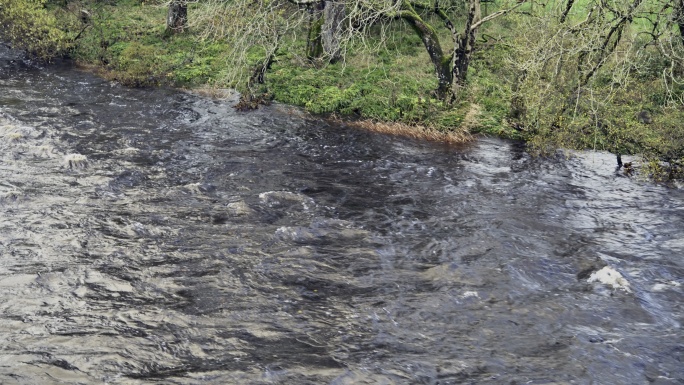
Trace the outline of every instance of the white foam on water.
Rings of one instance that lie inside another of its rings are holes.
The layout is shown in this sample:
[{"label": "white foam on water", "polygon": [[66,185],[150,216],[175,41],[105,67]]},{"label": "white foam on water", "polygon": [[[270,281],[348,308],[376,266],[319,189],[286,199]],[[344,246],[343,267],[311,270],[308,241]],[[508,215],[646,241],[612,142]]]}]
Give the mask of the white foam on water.
[{"label": "white foam on water", "polygon": [[7,134],[6,133],[5,138],[8,140],[12,142],[15,141],[19,141],[23,139],[24,139],[24,135],[22,133],[18,132],[11,132]]},{"label": "white foam on water", "polygon": [[226,207],[228,211],[231,215],[240,216],[248,215],[254,212],[253,211],[244,201],[239,201],[237,202],[232,202],[226,205]]},{"label": "white foam on water", "polygon": [[609,266],[606,266],[601,269],[592,273],[588,280],[589,283],[596,282],[612,287],[614,289],[619,289],[623,290],[627,292],[632,292],[628,281],[616,270]]},{"label": "white foam on water", "polygon": [[300,203],[305,211],[308,211],[315,207],[315,203],[313,199],[305,195],[286,191],[271,191],[267,192],[259,193],[259,198],[263,204],[265,204],[271,207],[277,207],[289,203]]},{"label": "white foam on water", "polygon": [[129,156],[138,154],[141,151],[137,148],[131,147],[128,147],[113,151],[114,153],[122,155],[127,155]]},{"label": "white foam on water", "polygon": [[18,187],[10,183],[6,182],[0,182],[0,202],[7,200],[14,200],[18,198],[23,195],[23,191]]},{"label": "white foam on water", "polygon": [[181,187],[189,192],[189,193],[194,194],[200,194],[202,193],[200,189],[201,185],[200,183],[190,183],[185,185],[184,185]]},{"label": "white foam on water", "polygon": [[661,292],[669,289],[676,288],[680,287],[681,285],[679,282],[675,281],[668,281],[670,282],[665,282],[657,283],[652,286],[652,291],[657,292]]},{"label": "white foam on water", "polygon": [[22,129],[16,125],[8,124],[0,125],[0,138],[4,139],[5,142],[8,143],[20,141],[26,137],[26,136]]},{"label": "white foam on water", "polygon": [[51,158],[53,153],[57,152],[55,148],[49,145],[38,145],[40,146],[35,146],[30,149],[31,153],[36,157],[43,158]]},{"label": "white foam on water", "polygon": [[71,169],[76,168],[84,168],[88,167],[88,161],[87,157],[81,154],[74,153],[68,154],[64,156],[64,162],[67,167]]}]

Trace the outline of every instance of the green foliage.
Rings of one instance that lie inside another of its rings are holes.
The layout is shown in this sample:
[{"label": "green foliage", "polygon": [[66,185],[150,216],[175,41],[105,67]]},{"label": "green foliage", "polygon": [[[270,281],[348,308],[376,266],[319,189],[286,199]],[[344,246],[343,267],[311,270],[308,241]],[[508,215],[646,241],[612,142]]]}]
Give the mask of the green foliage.
[{"label": "green foliage", "polygon": [[442,108],[441,104],[432,98],[431,93],[435,86],[432,74],[428,72],[417,78],[406,74],[409,69],[393,71],[393,68],[407,66],[401,59],[389,66],[389,71],[383,71],[376,68],[354,68],[348,65],[334,64],[320,69],[312,67],[302,67],[295,64],[297,58],[281,57],[268,76],[269,86],[276,99],[285,103],[302,106],[314,113],[338,113],[387,121],[399,121],[407,123],[416,123],[425,121]]},{"label": "green foliage", "polygon": [[469,98],[476,101],[482,108],[479,124],[475,131],[482,133],[512,139],[521,139],[520,133],[507,124],[506,119],[510,112],[510,104],[513,95],[510,82],[506,81],[514,76],[508,73],[508,69],[504,65],[507,54],[507,47],[495,44],[489,47],[485,53],[479,52],[475,62],[471,68],[470,82],[467,91]]},{"label": "green foliage", "polygon": [[195,59],[191,57],[183,62],[186,63],[178,67],[174,73],[174,78],[177,83],[190,84],[200,84],[204,82],[209,82],[212,80],[213,70],[213,66],[215,59],[211,57],[199,57]]},{"label": "green foliage", "polygon": [[113,61],[117,74],[115,78],[124,85],[137,87],[157,85],[163,82],[164,74],[168,71],[167,64],[161,59],[167,54],[163,51],[160,51],[154,47],[136,42],[132,42],[127,44],[119,43],[111,49],[122,48]]},{"label": "green foliage", "polygon": [[434,126],[442,130],[447,131],[454,128],[459,127],[464,123],[464,119],[467,111],[463,109],[468,105],[464,105],[459,108],[452,108],[435,115],[430,121],[432,122]]},{"label": "green foliage", "polygon": [[130,86],[146,86],[168,84],[179,86],[188,86],[218,83],[225,70],[225,53],[229,50],[226,42],[205,40],[190,33],[167,36],[165,25],[166,7],[133,0],[113,5],[91,4],[93,10],[92,27],[85,30],[72,53],[73,58],[82,63],[104,65],[109,71],[108,76]]},{"label": "green foliage", "polygon": [[70,30],[74,28],[73,19],[62,13],[60,19],[57,18],[57,13],[46,9],[44,0],[0,0],[0,25],[4,26],[0,32],[0,37],[7,40],[17,47],[23,49],[40,58],[47,59],[62,55],[71,47],[72,32]]},{"label": "green foliage", "polygon": [[[514,23],[513,31],[520,32],[510,34],[508,57],[497,61],[506,65],[493,71],[510,91],[510,106],[516,105],[515,113],[503,118],[516,124],[520,137],[528,141],[532,150],[543,153],[560,148],[605,150],[618,154],[639,154],[651,160],[652,165],[676,162],[684,153],[684,130],[681,125],[684,92],[679,80],[684,74],[684,63],[673,59],[683,55],[681,42],[677,35],[666,29],[659,30],[668,15],[662,1],[642,2],[641,7],[633,10],[635,16],[622,18],[632,1],[618,4],[624,8],[619,14],[608,13],[596,14],[595,19],[586,17],[589,8],[593,7],[595,0],[585,0],[575,4],[569,18],[572,23],[560,24],[554,15],[543,12],[532,19],[521,17],[508,18]],[[620,19],[624,22],[619,33],[606,41],[607,31],[619,27]],[[582,22],[583,29],[573,29],[569,26]]]},{"label": "green foliage", "polygon": [[[681,124],[684,119],[684,111],[679,107],[665,107],[659,103],[653,103],[651,99],[652,93],[660,87],[657,78],[640,84],[636,84],[613,93],[609,103],[597,103],[596,100],[607,100],[599,92],[608,93],[608,89],[595,88],[595,99],[582,96],[577,100],[573,100],[573,108],[564,112],[559,107],[553,121],[546,121],[538,127],[530,127],[526,134],[532,149],[542,153],[555,148],[590,149],[603,150],[619,154],[641,154],[649,163],[648,172],[656,179],[663,177],[662,172],[672,173],[673,168],[669,166],[665,167],[660,164],[661,160],[671,165],[684,159],[684,131]],[[548,100],[550,105],[559,105],[561,101]]]}]

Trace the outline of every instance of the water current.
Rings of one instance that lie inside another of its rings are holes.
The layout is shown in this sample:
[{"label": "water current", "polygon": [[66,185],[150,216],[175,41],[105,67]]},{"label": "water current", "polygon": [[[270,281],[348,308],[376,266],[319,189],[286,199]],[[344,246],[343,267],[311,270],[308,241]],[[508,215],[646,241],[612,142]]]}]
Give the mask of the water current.
[{"label": "water current", "polygon": [[616,172],[613,155],[588,151],[566,159],[542,160],[529,157],[518,143],[483,138],[461,147],[374,134],[309,118],[296,110],[276,105],[245,114],[230,108],[235,99],[217,100],[172,90],[126,88],[65,65],[38,68],[4,47],[0,48],[0,384],[684,384],[684,192]]}]

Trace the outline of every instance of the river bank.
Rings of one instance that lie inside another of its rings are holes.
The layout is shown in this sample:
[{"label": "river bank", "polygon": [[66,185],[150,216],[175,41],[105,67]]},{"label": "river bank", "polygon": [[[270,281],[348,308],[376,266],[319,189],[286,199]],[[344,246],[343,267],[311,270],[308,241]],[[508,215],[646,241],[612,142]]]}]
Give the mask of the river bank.
[{"label": "river bank", "polygon": [[[350,45],[343,60],[329,64],[307,58],[307,42],[294,36],[284,36],[263,77],[263,84],[247,86],[249,76],[236,76],[233,41],[208,32],[202,3],[189,4],[189,27],[182,33],[169,33],[164,21],[168,10],[165,3],[133,1],[47,3],[47,8],[28,8],[19,0],[4,0],[25,11],[22,18],[5,10],[4,23],[18,24],[13,41],[38,54],[61,52],[99,75],[132,87],[169,86],[184,88],[232,88],[303,108],[310,113],[363,121],[361,125],[383,131],[411,133],[412,127],[417,136],[467,141],[473,133],[526,141],[531,152],[542,155],[552,153],[558,148],[605,150],[617,154],[640,154],[643,173],[660,180],[681,178],[684,155],[684,111],[680,102],[684,94],[684,84],[663,82],[663,71],[668,68],[676,75],[684,67],[652,57],[638,57],[632,61],[632,69],[623,69],[616,60],[596,69],[596,78],[573,94],[572,74],[563,75],[561,66],[557,68],[558,83],[542,77],[532,84],[527,70],[520,72],[515,63],[526,58],[521,39],[529,21],[523,16],[511,16],[483,27],[468,75],[468,81],[454,102],[446,103],[435,96],[437,78],[420,38],[401,24],[386,24],[381,36],[393,37],[382,42],[380,50],[367,47],[375,36],[372,29],[365,44]],[[31,25],[42,23],[46,38],[35,42],[21,35],[21,20],[37,15]],[[254,46],[248,53],[241,74],[249,74],[263,59],[263,52]],[[641,22],[624,30],[639,37]],[[618,47],[626,52],[639,40],[628,40]],[[521,28],[522,36],[509,34]],[[445,35],[449,31],[438,29],[438,34]],[[615,78],[622,71],[627,78]],[[581,8],[574,17],[581,17]]]},{"label": "river bank", "polygon": [[[472,98],[447,108],[431,94],[437,85],[427,57],[416,40],[407,38],[401,45],[390,65],[380,68],[374,57],[364,54],[352,55],[344,62],[319,66],[306,59],[302,46],[297,42],[288,42],[265,75],[265,83],[259,89],[268,94],[267,98],[286,104],[301,107],[309,113],[352,121],[363,121],[362,125],[367,129],[445,139],[449,141],[467,141],[470,133],[484,133],[511,138],[521,138],[518,132],[502,124],[503,114],[479,107]],[[213,89],[233,88],[245,93],[245,79],[233,79],[227,76],[226,68],[231,66],[229,45],[225,42],[205,39],[192,29],[183,34],[167,34],[162,21],[166,11],[163,6],[146,4],[131,6],[118,4],[116,9],[102,10],[103,28],[87,28],[79,42],[70,54],[76,62],[106,78],[131,87],[170,86],[201,91],[211,95]],[[473,111],[477,111],[478,119],[473,119]],[[414,127],[414,133],[409,133],[410,127]]]}]

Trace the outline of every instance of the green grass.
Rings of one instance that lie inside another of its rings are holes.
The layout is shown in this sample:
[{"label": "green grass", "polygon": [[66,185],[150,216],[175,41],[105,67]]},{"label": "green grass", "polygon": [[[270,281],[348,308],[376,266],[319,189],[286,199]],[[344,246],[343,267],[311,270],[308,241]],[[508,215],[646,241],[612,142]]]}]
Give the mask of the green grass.
[{"label": "green grass", "polygon": [[164,22],[167,10],[163,6],[142,4],[132,1],[112,5],[99,5],[94,8],[92,19],[93,25],[82,36],[71,55],[78,61],[88,64],[102,65],[110,71],[110,76],[126,85],[134,86],[169,85],[187,87],[211,84],[220,84],[226,63],[223,57],[230,47],[219,41],[207,41],[194,34],[171,35],[167,34]]},{"label": "green grass", "polygon": [[[266,76],[268,91],[280,102],[303,107],[313,113],[333,113],[377,120],[427,124],[443,130],[457,129],[464,116],[454,116],[461,110],[445,109],[442,102],[435,99],[433,92],[437,85],[431,64],[419,38],[401,23],[395,23],[393,32],[384,49],[379,52],[370,53],[357,46],[343,63],[319,67],[304,60],[305,47],[302,41],[285,41]],[[113,5],[98,5],[93,14],[93,26],[84,33],[71,55],[81,63],[101,65],[108,69],[110,77],[131,86],[169,85],[187,87],[210,85],[220,87],[241,87],[243,83],[235,83],[227,77],[229,47],[226,43],[202,38],[191,30],[185,34],[168,35],[165,30],[166,7],[123,0]]]}]

